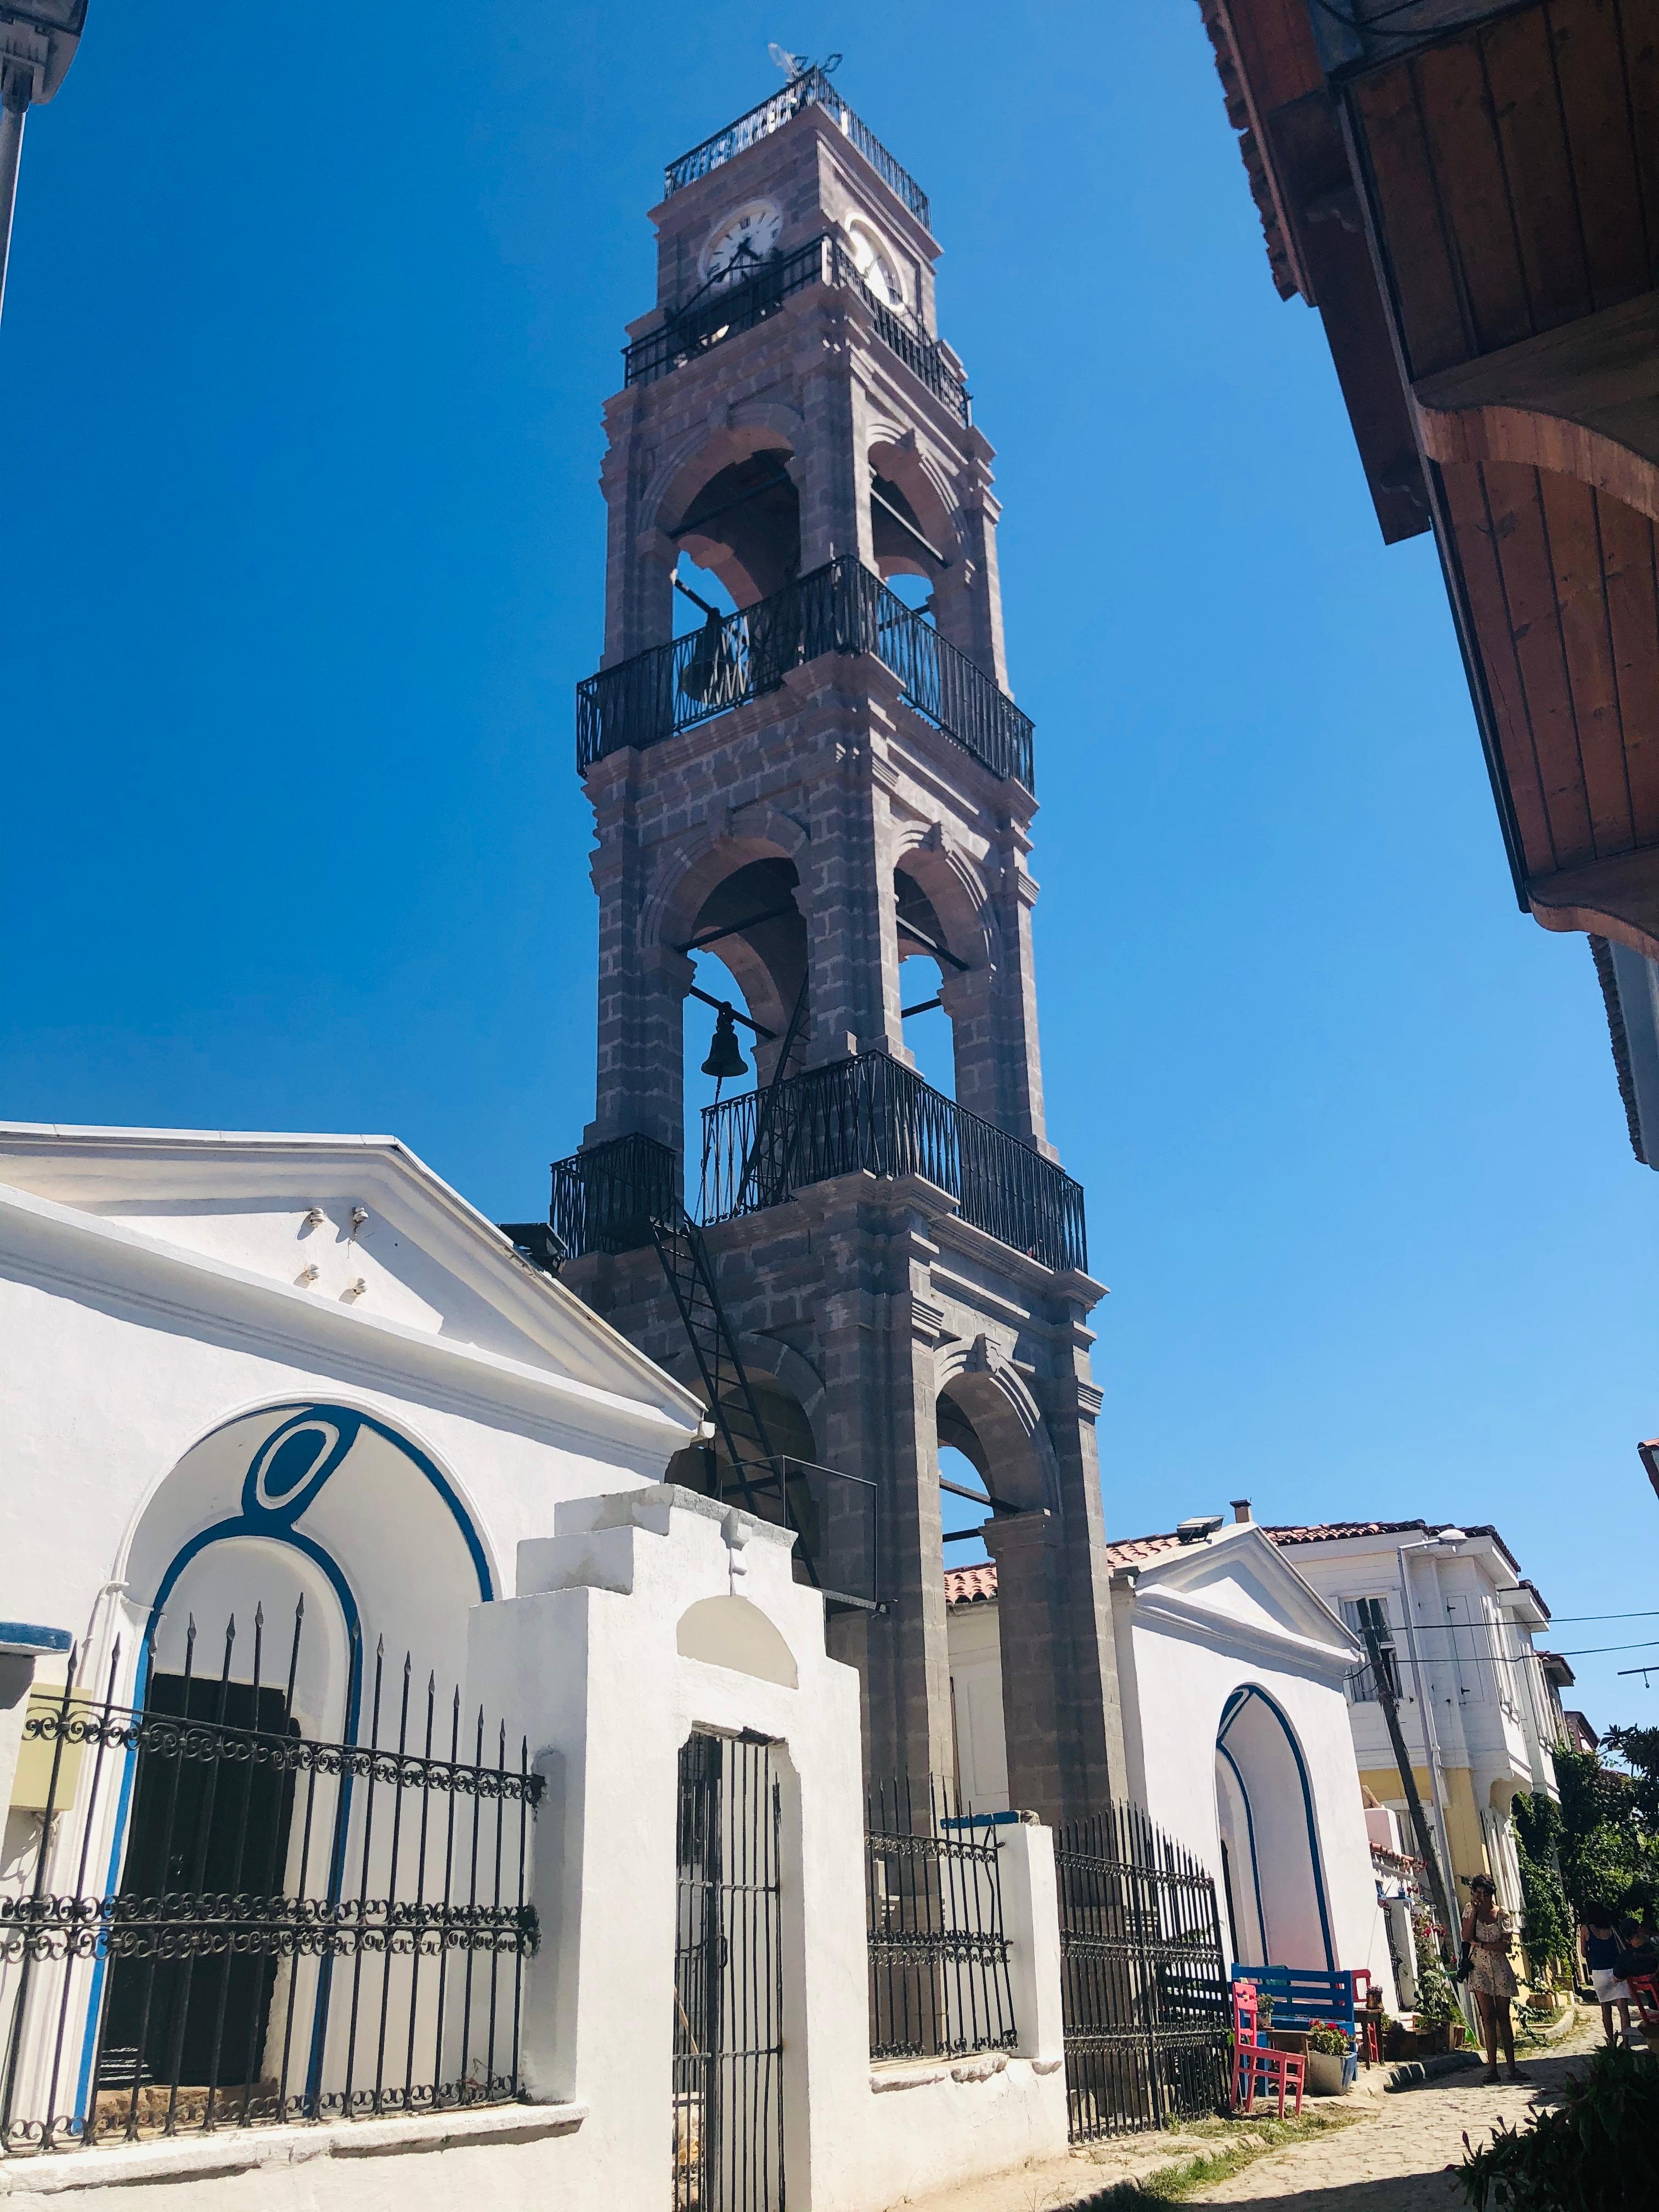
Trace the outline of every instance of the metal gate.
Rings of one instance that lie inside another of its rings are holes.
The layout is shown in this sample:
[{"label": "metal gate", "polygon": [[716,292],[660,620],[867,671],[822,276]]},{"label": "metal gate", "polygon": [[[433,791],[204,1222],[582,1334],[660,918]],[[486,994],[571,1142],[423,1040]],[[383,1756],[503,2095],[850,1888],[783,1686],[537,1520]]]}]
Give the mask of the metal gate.
[{"label": "metal gate", "polygon": [[780,1803],[770,1742],[696,1732],[682,1747],[679,1757],[673,2083],[675,2212],[783,2212],[782,1951],[779,1927]]},{"label": "metal gate", "polygon": [[1231,2015],[1214,1886],[1208,1872],[1134,1806],[1120,1806],[1060,1827],[1055,1838],[1062,1956],[1064,2041],[1070,2134],[1073,2142],[1148,2128],[1226,2107]]}]

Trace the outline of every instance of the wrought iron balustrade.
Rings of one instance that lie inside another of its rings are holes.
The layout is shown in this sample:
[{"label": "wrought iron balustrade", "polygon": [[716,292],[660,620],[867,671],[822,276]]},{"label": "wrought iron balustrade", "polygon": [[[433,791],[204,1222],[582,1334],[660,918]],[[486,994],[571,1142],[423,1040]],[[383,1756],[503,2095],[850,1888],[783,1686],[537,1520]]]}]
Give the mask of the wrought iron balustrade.
[{"label": "wrought iron balustrade", "polygon": [[194,1623],[183,1644],[183,1673],[164,1672],[149,1646],[143,1705],[118,1704],[118,1642],[102,1691],[67,1684],[31,1701],[22,1739],[43,1791],[38,1826],[0,1905],[0,2144],[12,2155],[252,2125],[434,2112],[517,2097],[524,1967],[539,1937],[526,1888],[532,1819],[544,1784],[505,1735],[376,1653],[362,1687],[362,1720],[350,1742],[301,1735],[293,1709],[305,1612],[295,1612],[292,1648],[262,1681],[263,1617],[226,1632],[222,1662],[198,1674]]},{"label": "wrought iron balustrade", "polygon": [[704,1109],[701,1210],[706,1224],[777,1206],[801,1188],[860,1170],[878,1176],[920,1176],[957,1199],[962,1218],[1049,1267],[1087,1269],[1083,1188],[1055,1164],[962,1107],[885,1054],[872,1052],[791,1077],[777,1087],[767,1127],[759,1127],[759,1093],[750,1091]]},{"label": "wrought iron balustrade", "polygon": [[939,342],[918,328],[907,313],[885,302],[866,284],[844,241],[835,233],[823,233],[786,254],[775,257],[746,278],[712,293],[705,288],[684,308],[623,349],[625,386],[653,382],[772,316],[793,295],[814,284],[831,284],[857,292],[870,313],[877,336],[966,427],[971,420],[971,395]]},{"label": "wrought iron balustrade", "polygon": [[1139,1807],[1121,1804],[1058,1828],[1054,1840],[1060,1927],[1064,2042],[1070,2135],[1074,2142],[1149,2128],[1225,2109],[1229,2100],[1231,2001],[1213,1879],[1184,1848],[1156,1827]]},{"label": "wrought iron balustrade", "polygon": [[866,1853],[871,2055],[877,2059],[937,2057],[1012,2048],[1018,2040],[1001,1899],[998,1821],[963,1814],[946,1784],[931,1780],[918,1792],[906,1781],[878,1786],[866,1799]]},{"label": "wrought iron balustrade", "polygon": [[664,197],[668,198],[785,126],[804,106],[821,106],[881,179],[925,228],[930,225],[929,203],[926,194],[840,96],[822,68],[813,67],[792,78],[783,89],[666,167]]},{"label": "wrought iron balustrade", "polygon": [[852,556],[843,556],[741,611],[600,672],[577,686],[577,757],[579,774],[617,749],[658,744],[780,687],[787,673],[828,653],[868,653],[883,661],[902,683],[904,697],[912,708],[1001,778],[1013,778],[1034,790],[1033,725],[993,681]]},{"label": "wrought iron balustrade", "polygon": [[633,1133],[552,1164],[549,1225],[565,1257],[575,1258],[594,1251],[621,1253],[651,1244],[651,1222],[672,1218],[682,1206],[680,1158],[672,1148],[647,1136]]}]

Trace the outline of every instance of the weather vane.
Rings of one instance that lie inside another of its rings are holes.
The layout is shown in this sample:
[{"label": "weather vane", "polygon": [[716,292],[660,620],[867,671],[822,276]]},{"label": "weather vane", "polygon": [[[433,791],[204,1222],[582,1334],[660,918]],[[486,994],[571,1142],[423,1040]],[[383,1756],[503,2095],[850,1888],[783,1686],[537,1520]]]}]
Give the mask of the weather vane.
[{"label": "weather vane", "polygon": [[843,58],[840,52],[835,52],[816,64],[805,57],[794,53],[775,42],[769,42],[768,51],[770,59],[792,84],[801,77],[815,72],[824,76],[832,75]]}]

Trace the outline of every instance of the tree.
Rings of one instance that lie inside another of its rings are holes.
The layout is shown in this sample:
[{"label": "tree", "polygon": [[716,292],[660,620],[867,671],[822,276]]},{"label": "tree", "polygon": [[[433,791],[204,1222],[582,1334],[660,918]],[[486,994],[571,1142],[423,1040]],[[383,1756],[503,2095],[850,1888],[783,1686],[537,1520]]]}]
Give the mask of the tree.
[{"label": "tree", "polygon": [[1613,1729],[1605,1738],[1609,1749],[1629,1762],[1626,1767],[1605,1766],[1596,1756],[1557,1745],[1554,1761],[1560,1800],[1561,1828],[1555,1844],[1565,1891],[1577,1913],[1595,1904],[1616,1913],[1638,1904],[1650,1908],[1659,1888],[1659,1729]]},{"label": "tree", "polygon": [[1574,1921],[1559,1868],[1559,1845],[1563,1826],[1561,1808],[1544,1793],[1529,1796],[1523,1793],[1513,1799],[1512,1808],[1524,1915],[1522,1942],[1534,1980],[1541,1979],[1571,1960],[1574,1945]]}]

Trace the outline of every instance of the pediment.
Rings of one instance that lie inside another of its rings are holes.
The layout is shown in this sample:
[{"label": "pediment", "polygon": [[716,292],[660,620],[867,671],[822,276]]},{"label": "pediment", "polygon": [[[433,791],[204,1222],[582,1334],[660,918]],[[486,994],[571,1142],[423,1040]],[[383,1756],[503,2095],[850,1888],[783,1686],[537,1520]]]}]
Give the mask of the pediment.
[{"label": "pediment", "polygon": [[1191,1614],[1243,1632],[1294,1638],[1358,1658],[1360,1650],[1340,1619],[1284,1558],[1277,1547],[1253,1522],[1224,1528],[1207,1540],[1155,1558],[1138,1570],[1134,1589],[1138,1603],[1162,1598]]},{"label": "pediment", "polygon": [[0,1125],[0,1185],[83,1215],[191,1269],[262,1278],[310,1304],[480,1352],[656,1409],[677,1423],[702,1416],[696,1401],[558,1283],[518,1256],[505,1237],[394,1138],[275,1135]]}]

